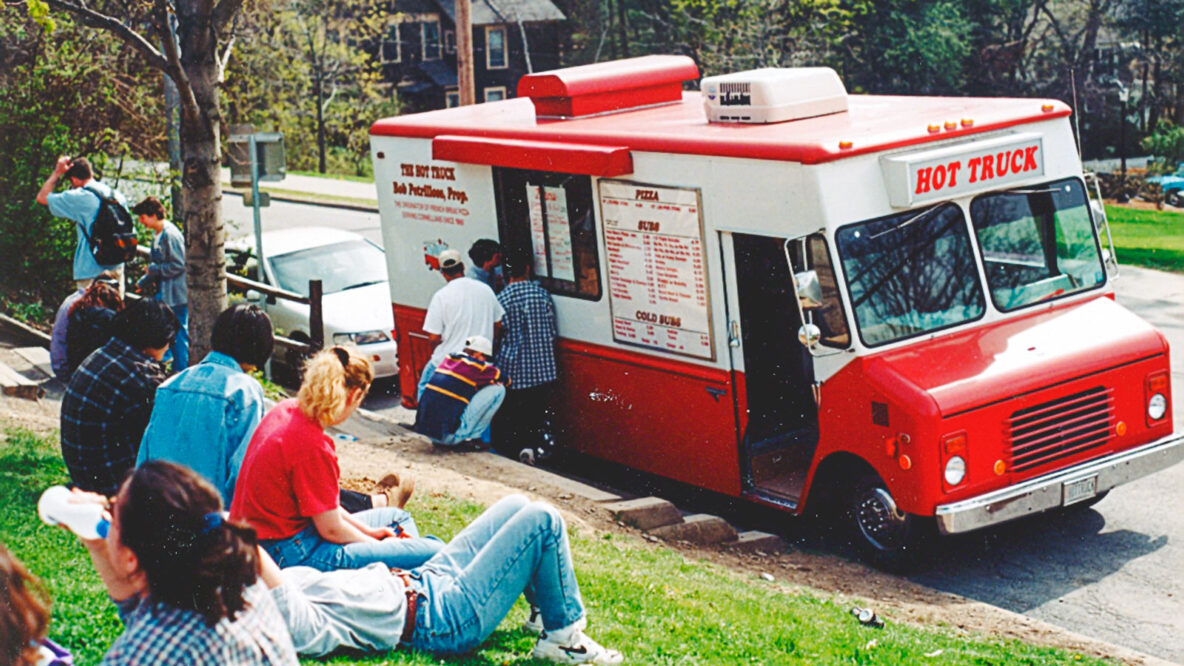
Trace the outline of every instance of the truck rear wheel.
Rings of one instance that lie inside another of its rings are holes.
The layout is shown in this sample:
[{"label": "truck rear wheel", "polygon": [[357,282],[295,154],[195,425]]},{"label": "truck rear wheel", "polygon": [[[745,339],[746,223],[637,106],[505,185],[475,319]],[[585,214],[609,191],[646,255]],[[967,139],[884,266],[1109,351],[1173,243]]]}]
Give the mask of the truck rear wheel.
[{"label": "truck rear wheel", "polygon": [[891,494],[879,478],[873,475],[864,477],[854,484],[848,507],[848,518],[856,544],[865,560],[878,568],[898,573],[906,572],[920,565],[933,532],[933,521],[900,510]]}]

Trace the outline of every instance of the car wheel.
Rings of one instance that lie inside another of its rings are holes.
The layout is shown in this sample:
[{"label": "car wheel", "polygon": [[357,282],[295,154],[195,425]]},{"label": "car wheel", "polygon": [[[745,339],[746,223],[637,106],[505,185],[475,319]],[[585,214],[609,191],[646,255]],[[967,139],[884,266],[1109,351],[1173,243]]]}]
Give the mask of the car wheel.
[{"label": "car wheel", "polygon": [[1165,199],[1166,203],[1175,207],[1184,207],[1184,190],[1176,190],[1166,194]]},{"label": "car wheel", "polygon": [[858,480],[853,486],[847,509],[847,521],[861,555],[867,562],[879,568],[898,573],[906,572],[914,569],[922,563],[933,534],[933,520],[904,512],[897,505],[892,495],[878,476],[868,475]]}]

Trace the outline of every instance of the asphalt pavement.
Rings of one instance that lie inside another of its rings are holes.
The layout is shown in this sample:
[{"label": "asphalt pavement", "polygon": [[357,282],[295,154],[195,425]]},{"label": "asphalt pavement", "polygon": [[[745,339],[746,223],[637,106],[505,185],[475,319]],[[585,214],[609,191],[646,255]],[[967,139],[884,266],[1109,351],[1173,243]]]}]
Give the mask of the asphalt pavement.
[{"label": "asphalt pavement", "polygon": [[[941,545],[940,567],[913,578],[916,582],[998,606],[1077,632],[1177,663],[1184,663],[1184,578],[1184,513],[1178,510],[1184,495],[1184,463],[1111,491],[1108,497],[1091,508],[1052,517],[1044,516],[953,539]],[[1173,410],[1177,433],[1184,423],[1184,276],[1124,266],[1115,285],[1118,301],[1152,323],[1167,336],[1171,347]]]}]

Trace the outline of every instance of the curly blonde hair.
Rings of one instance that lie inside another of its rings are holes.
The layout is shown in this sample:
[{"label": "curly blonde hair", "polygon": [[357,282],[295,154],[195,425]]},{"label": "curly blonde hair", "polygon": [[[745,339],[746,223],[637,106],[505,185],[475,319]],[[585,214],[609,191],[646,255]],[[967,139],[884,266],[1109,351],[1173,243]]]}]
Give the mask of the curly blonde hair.
[{"label": "curly blonde hair", "polygon": [[319,352],[311,357],[304,366],[304,378],[298,393],[300,410],[308,417],[324,427],[334,424],[346,408],[349,394],[355,389],[368,390],[373,380],[373,372],[369,360],[347,347],[335,346]]}]

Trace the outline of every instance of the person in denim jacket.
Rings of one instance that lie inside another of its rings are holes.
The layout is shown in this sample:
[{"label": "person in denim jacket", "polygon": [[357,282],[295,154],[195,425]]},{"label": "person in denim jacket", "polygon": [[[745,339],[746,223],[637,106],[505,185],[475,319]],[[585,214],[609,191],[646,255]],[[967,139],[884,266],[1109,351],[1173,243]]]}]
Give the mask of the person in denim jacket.
[{"label": "person in denim jacket", "polygon": [[148,265],[143,276],[136,284],[137,290],[150,289],[155,291],[155,299],[163,302],[171,308],[180,322],[180,327],[171,349],[174,373],[189,367],[189,348],[185,242],[180,230],[171,222],[165,219],[165,209],[156,197],[148,196],[131,209],[141,224],[154,232]]},{"label": "person in denim jacket", "polygon": [[211,350],[201,362],[171,377],[158,388],[152,413],[140,445],[137,466],[151,460],[161,459],[188,466],[214,485],[228,507],[232,500],[237,476],[251,436],[264,414],[264,395],[260,383],[248,373],[264,365],[272,353],[274,338],[269,316],[256,305],[238,304],[227,309],[216,319],[211,338]]}]

